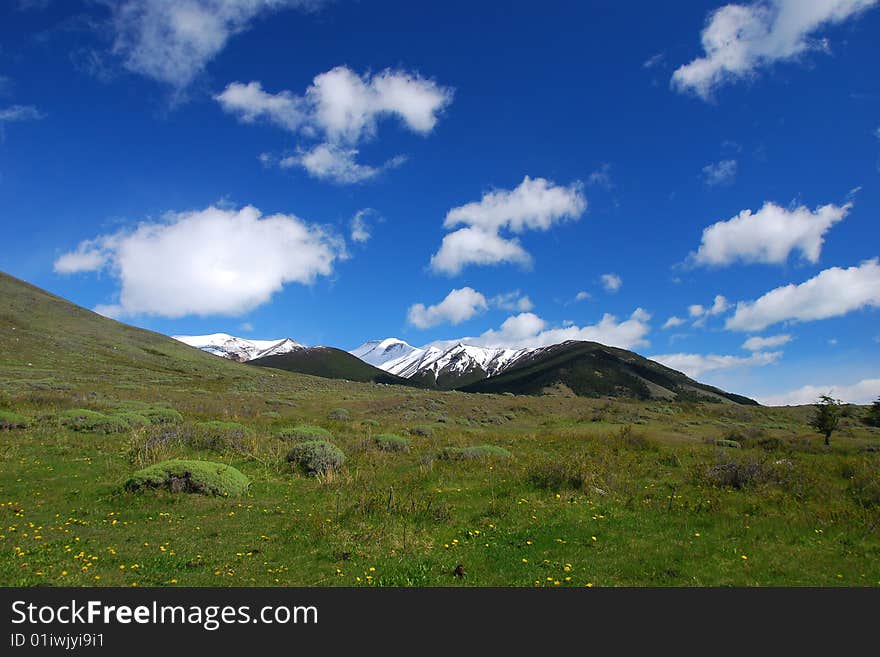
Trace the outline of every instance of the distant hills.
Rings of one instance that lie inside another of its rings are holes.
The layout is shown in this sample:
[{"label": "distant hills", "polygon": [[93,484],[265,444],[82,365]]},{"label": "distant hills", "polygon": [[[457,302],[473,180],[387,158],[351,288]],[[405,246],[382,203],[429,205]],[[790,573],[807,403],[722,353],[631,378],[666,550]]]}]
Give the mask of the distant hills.
[{"label": "distant hills", "polygon": [[420,382],[396,376],[361,360],[350,353],[331,347],[301,347],[286,353],[263,356],[250,360],[249,364],[261,367],[268,367],[329,378],[357,381],[420,387]]},{"label": "distant hills", "polygon": [[645,399],[698,400],[745,404],[757,404],[754,400],[697,382],[684,374],[632,352],[592,342],[574,341],[538,348],[490,348],[460,343],[444,347],[433,346],[417,348],[397,338],[368,341],[349,352],[327,347],[305,347],[288,338],[274,341],[250,341],[223,334],[208,336],[177,336],[189,344],[205,343],[203,349],[228,358],[245,360],[251,364],[325,377],[480,393],[507,393],[535,395],[553,391],[588,397],[612,396]]}]

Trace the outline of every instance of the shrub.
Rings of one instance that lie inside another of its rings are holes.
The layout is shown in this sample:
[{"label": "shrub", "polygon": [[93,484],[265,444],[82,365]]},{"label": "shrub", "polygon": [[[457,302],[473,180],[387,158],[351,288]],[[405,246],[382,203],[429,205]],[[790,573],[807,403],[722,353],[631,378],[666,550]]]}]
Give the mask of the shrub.
[{"label": "shrub", "polygon": [[133,411],[116,412],[113,416],[121,420],[127,424],[129,428],[143,428],[150,424],[149,420],[141,414]]},{"label": "shrub", "polygon": [[872,507],[880,505],[880,470],[876,461],[864,456],[863,458],[850,460],[843,464],[841,474],[850,481],[849,490],[850,494],[857,503],[865,507]]},{"label": "shrub", "polygon": [[410,433],[415,436],[424,437],[428,437],[432,435],[433,431],[431,427],[427,426],[419,426],[410,429]]},{"label": "shrub", "polygon": [[561,460],[553,459],[532,466],[527,473],[527,479],[529,483],[537,488],[553,491],[557,491],[566,489],[579,490],[584,487],[588,479],[586,472],[581,463],[577,463],[569,460]]},{"label": "shrub", "polygon": [[717,439],[712,442],[716,446],[730,448],[734,448],[738,449],[741,448],[741,444],[737,440],[723,439]]},{"label": "shrub", "polygon": [[30,422],[27,418],[15,412],[0,410],[0,430],[7,430],[28,428]]},{"label": "shrub", "polygon": [[299,467],[310,476],[319,476],[340,470],[346,458],[340,449],[326,440],[307,440],[294,446],[287,456],[287,461]]},{"label": "shrub", "polygon": [[634,430],[631,425],[625,425],[609,438],[609,442],[616,445],[621,448],[643,451],[657,451],[659,446],[649,439],[643,434]]},{"label": "shrub", "polygon": [[119,433],[129,429],[128,423],[118,417],[108,416],[96,411],[85,409],[70,409],[62,412],[59,416],[62,425],[77,431],[96,433]]},{"label": "shrub", "polygon": [[192,436],[191,444],[198,449],[209,449],[216,450],[239,446],[247,431],[245,427],[237,422],[223,421],[205,421],[196,423]]},{"label": "shrub", "polygon": [[380,424],[377,420],[373,419],[365,419],[360,422],[362,427],[379,428]]},{"label": "shrub", "polygon": [[277,436],[284,440],[298,441],[311,440],[324,440],[329,441],[333,437],[330,431],[318,426],[306,424],[300,424],[292,427],[284,427],[277,432]]},{"label": "shrub", "polygon": [[773,478],[773,471],[764,462],[749,458],[737,459],[722,459],[707,469],[705,475],[706,481],[713,486],[722,487],[728,487],[736,489],[742,489],[756,484],[763,483]]},{"label": "shrub", "polygon": [[328,418],[332,420],[343,421],[350,421],[350,414],[346,409],[342,408],[333,409],[328,415]]},{"label": "shrub", "polygon": [[486,459],[498,458],[501,459],[507,459],[512,457],[512,453],[505,449],[494,445],[478,445],[463,448],[455,447],[446,447],[439,453],[438,457],[443,460],[456,461]]},{"label": "shrub", "polygon": [[149,420],[153,424],[171,424],[183,422],[183,417],[181,413],[173,409],[161,407],[153,407],[138,412]]},{"label": "shrub", "polygon": [[380,451],[397,452],[410,452],[410,445],[408,439],[394,434],[379,434],[373,438],[375,445]]},{"label": "shrub", "polygon": [[246,492],[250,483],[248,478],[238,470],[228,465],[207,461],[174,459],[161,462],[137,471],[130,476],[123,484],[124,489],[131,492],[149,489],[165,489],[175,493],[180,492],[222,496],[240,496]]}]

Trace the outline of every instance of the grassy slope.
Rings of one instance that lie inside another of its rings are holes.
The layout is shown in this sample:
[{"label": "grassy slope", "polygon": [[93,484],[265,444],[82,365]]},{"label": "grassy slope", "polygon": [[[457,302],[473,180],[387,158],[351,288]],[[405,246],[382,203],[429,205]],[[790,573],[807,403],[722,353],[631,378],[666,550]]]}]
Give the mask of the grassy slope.
[{"label": "grassy slope", "polygon": [[[557,585],[880,585],[878,458],[863,448],[880,445],[880,433],[858,422],[863,409],[850,409],[828,451],[806,424],[810,409],[543,396],[475,395],[331,380],[230,363],[157,336],[104,319],[16,281],[4,278],[0,354],[0,409],[18,412],[31,420],[30,428],[0,432],[0,585]],[[253,481],[246,498],[227,499],[166,493],[126,494],[120,484],[136,469],[170,458],[198,458],[232,464]],[[345,471],[321,481],[294,474],[283,461],[289,445],[275,437],[281,427],[303,422],[327,427],[347,457]],[[168,404],[183,414],[183,425],[105,435],[74,431],[59,424],[58,412],[83,407],[110,413],[133,402]],[[712,465],[741,459],[791,471],[784,483],[768,481],[737,489],[714,486],[704,476]],[[190,438],[197,422],[220,419],[245,425],[245,437],[225,444],[194,443]],[[513,452],[511,460],[451,462],[434,458],[443,447],[494,444]],[[370,435],[387,432],[410,436],[411,452],[382,452],[371,448]],[[725,450],[705,442],[738,431],[750,445],[765,437],[779,440],[774,446]],[[328,411],[341,406],[349,410],[351,421],[328,420]],[[634,428],[637,439],[626,439],[626,427]],[[460,562],[465,578],[451,575]]]},{"label": "grassy slope", "polygon": [[593,342],[568,342],[545,351],[535,360],[520,364],[499,375],[459,388],[471,392],[511,392],[517,394],[539,394],[545,389],[561,383],[578,395],[591,397],[623,395],[641,399],[658,398],[674,398],[686,401],[704,400],[733,402],[743,404],[755,404],[754,400],[699,383],[679,372],[626,350],[609,347]]},{"label": "grassy slope", "polygon": [[342,379],[359,382],[370,382],[410,386],[419,386],[420,384],[388,373],[363,361],[347,352],[335,348],[325,347],[315,347],[278,355],[273,355],[249,361],[250,365],[265,367],[334,379]]}]

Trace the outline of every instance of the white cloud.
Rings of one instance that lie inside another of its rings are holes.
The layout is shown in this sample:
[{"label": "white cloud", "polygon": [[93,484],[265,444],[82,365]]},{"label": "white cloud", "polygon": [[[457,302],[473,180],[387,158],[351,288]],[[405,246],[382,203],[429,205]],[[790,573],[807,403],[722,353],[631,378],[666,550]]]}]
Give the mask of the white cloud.
[{"label": "white cloud", "polygon": [[691,326],[698,327],[705,326],[706,321],[709,317],[716,316],[725,312],[730,307],[728,301],[724,296],[719,294],[714,297],[713,304],[707,307],[700,304],[693,304],[688,307],[688,312],[690,317],[696,319]]},{"label": "white cloud", "polygon": [[34,106],[30,105],[12,105],[0,110],[0,123],[7,122],[18,122],[32,120],[40,120],[46,116],[41,111]]},{"label": "white cloud", "polygon": [[492,265],[505,263],[518,264],[524,267],[531,266],[532,258],[522,247],[517,239],[504,239],[496,233],[479,228],[463,228],[448,234],[443,238],[440,249],[431,258],[430,265],[433,271],[454,275],[459,273],[467,265]]},{"label": "white cloud", "polygon": [[120,284],[119,303],[115,306],[102,306],[99,312],[115,316],[146,314],[175,318],[190,315],[239,315],[265,303],[287,283],[311,284],[318,276],[331,275],[336,260],[347,257],[342,242],[317,225],[309,224],[293,215],[277,214],[263,217],[258,209],[248,206],[235,210],[211,206],[203,210],[168,214],[162,222],[144,222],[132,231],[123,231],[83,242],[76,250],[57,259],[54,267],[59,274],[108,268]]},{"label": "white cloud", "polygon": [[351,221],[351,239],[355,242],[360,243],[364,243],[370,240],[372,236],[369,225],[365,218],[374,211],[368,208],[359,210],[354,216]]},{"label": "white cloud", "polygon": [[347,67],[339,66],[316,76],[303,95],[299,96],[285,90],[275,93],[266,92],[258,81],[231,83],[215,98],[222,108],[246,123],[264,120],[307,138],[321,140],[309,148],[300,148],[297,155],[279,159],[282,167],[301,166],[316,178],[343,183],[359,182],[375,176],[382,170],[402,164],[405,159],[401,155],[391,159],[380,168],[358,164],[355,159],[358,153],[357,144],[375,137],[380,118],[396,118],[410,131],[425,135],[434,129],[441,113],[452,101],[453,91],[419,75],[387,69],[374,75],[360,76]]},{"label": "white cloud", "polygon": [[591,186],[598,186],[608,190],[614,189],[614,184],[610,174],[611,169],[611,165],[607,163],[603,163],[598,169],[593,171],[587,179],[587,184]]},{"label": "white cloud", "polygon": [[605,290],[610,293],[616,293],[622,286],[622,279],[616,273],[606,273],[601,276],[602,283]]},{"label": "white cloud", "polygon": [[798,250],[803,258],[812,263],[818,262],[824,240],[824,234],[836,223],[842,220],[852,208],[851,202],[841,206],[830,204],[818,207],[813,212],[804,206],[789,210],[767,201],[755,214],[746,209],[727,221],[720,221],[704,229],[701,244],[697,252],[691,254],[690,260],[698,265],[723,266],[739,261],[747,263],[784,263],[792,251]]},{"label": "white cloud", "polygon": [[315,146],[311,149],[281,159],[277,162],[281,168],[301,167],[307,171],[312,177],[342,184],[351,184],[361,182],[373,178],[386,170],[399,166],[405,162],[406,158],[402,156],[395,156],[379,167],[359,164],[355,159],[359,151],[353,148],[349,149],[341,148],[331,144],[323,143]]},{"label": "white cloud", "polygon": [[488,303],[484,295],[469,287],[454,289],[439,303],[429,306],[419,303],[415,304],[409,308],[407,320],[410,324],[424,330],[443,323],[458,324],[463,322],[488,309]]},{"label": "white cloud", "polygon": [[642,67],[648,69],[653,68],[663,63],[665,57],[665,53],[661,52],[653,55],[643,62]]},{"label": "white cloud", "polygon": [[806,385],[798,389],[784,393],[762,397],[758,400],[763,404],[773,406],[814,404],[821,395],[827,395],[848,403],[863,404],[871,403],[880,396],[880,379],[864,379],[853,384],[845,385],[834,384],[824,385]]},{"label": "white cloud", "polygon": [[470,337],[432,343],[436,346],[450,346],[459,342],[480,346],[518,348],[548,346],[570,340],[593,341],[620,348],[629,349],[649,345],[646,337],[650,330],[650,314],[638,307],[629,318],[619,321],[614,315],[605,314],[597,324],[583,326],[569,325],[558,328],[549,328],[546,321],[534,313],[526,312],[507,318],[498,329],[491,329],[476,337]]},{"label": "white cloud", "polygon": [[453,275],[458,273],[469,264],[484,265],[506,263],[517,263],[527,267],[531,262],[531,257],[515,238],[502,237],[499,232],[504,230],[517,234],[529,230],[547,230],[556,223],[579,218],[586,209],[586,200],[583,196],[581,183],[577,182],[565,187],[559,186],[545,179],[525,176],[521,184],[512,190],[498,190],[486,193],[480,201],[454,208],[447,213],[444,224],[447,229],[465,226],[446,235],[439,250],[431,257],[431,267],[434,271]]},{"label": "white cloud", "polygon": [[121,58],[126,69],[181,89],[186,87],[224,47],[232,36],[247,30],[253,21],[261,15],[287,7],[310,8],[319,5],[319,0],[125,0],[111,5],[113,9],[111,24],[114,35],[113,52]]},{"label": "white cloud", "polygon": [[521,294],[520,289],[510,292],[497,295],[489,300],[490,307],[504,310],[526,312],[532,310],[534,305],[529,297]]},{"label": "white cloud", "polygon": [[828,49],[827,40],[815,38],[815,32],[830,25],[842,22],[875,5],[878,0],[763,0],[746,5],[728,4],[711,13],[701,35],[701,40],[705,55],[682,66],[674,72],[671,82],[673,88],[681,92],[692,92],[707,101],[716,89],[723,85],[755,76],[759,70],[779,61],[791,60],[807,52]]},{"label": "white cloud", "polygon": [[846,269],[835,267],[824,270],[814,277],[798,285],[791,284],[773,289],[754,301],[738,302],[733,316],[728,319],[725,325],[727,329],[741,331],[760,331],[769,326],[784,321],[809,321],[839,316],[863,308],[880,306],[880,262],[876,258]]},{"label": "white cloud", "polygon": [[702,168],[704,183],[709,187],[731,184],[736,177],[738,166],[737,160],[728,159],[713,163],[708,164]]},{"label": "white cloud", "polygon": [[789,334],[779,334],[779,335],[763,337],[755,336],[749,338],[742,344],[742,348],[751,351],[760,351],[776,347],[782,346],[790,342],[793,337]]},{"label": "white cloud", "polygon": [[686,323],[685,320],[676,316],[670,316],[663,325],[662,329],[666,330],[672,328],[680,326]]},{"label": "white cloud", "polygon": [[253,332],[254,330],[254,325],[249,322],[245,322],[239,325],[239,330],[246,332]]},{"label": "white cloud", "polygon": [[690,377],[695,378],[707,372],[724,369],[763,366],[774,363],[784,354],[780,351],[773,352],[758,352],[746,357],[710,354],[706,355],[685,353],[665,354],[649,356],[651,359],[673,369],[683,372]]},{"label": "white cloud", "polygon": [[575,296],[574,301],[577,302],[590,299],[591,297],[590,293],[586,291],[579,291]]},{"label": "white cloud", "polygon": [[700,317],[705,314],[706,310],[702,305],[698,304],[693,304],[688,307],[689,316],[693,318]]}]

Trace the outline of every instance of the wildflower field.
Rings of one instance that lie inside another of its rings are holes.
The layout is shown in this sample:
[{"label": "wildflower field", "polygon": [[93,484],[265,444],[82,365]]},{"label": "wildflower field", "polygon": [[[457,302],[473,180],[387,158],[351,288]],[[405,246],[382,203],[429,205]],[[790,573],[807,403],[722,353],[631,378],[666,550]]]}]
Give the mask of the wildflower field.
[{"label": "wildflower field", "polygon": [[[333,381],[279,372],[249,373],[237,381],[214,380],[211,389],[196,389],[185,379],[149,387],[92,378],[60,391],[25,380],[6,380],[0,408],[19,419],[0,431],[0,583],[5,585],[218,586],[530,586],[879,585],[880,577],[878,431],[860,422],[864,408],[850,406],[828,449],[808,425],[810,408],[779,409],[731,405],[449,393]],[[245,477],[244,490],[201,489],[191,481],[134,487],[125,483],[142,469],[180,459],[217,464]],[[290,456],[306,453],[314,467]]]}]

